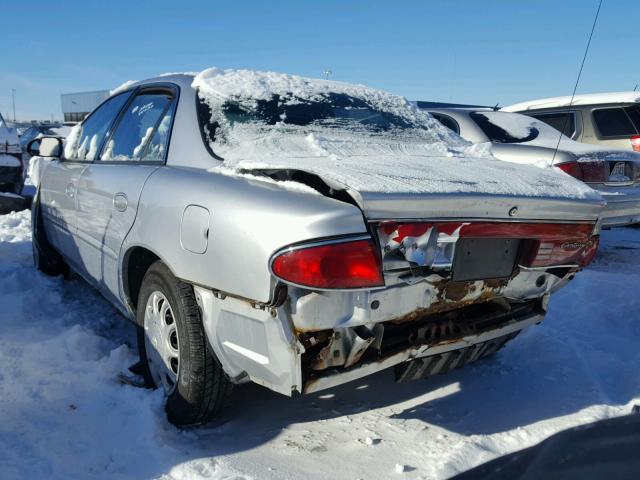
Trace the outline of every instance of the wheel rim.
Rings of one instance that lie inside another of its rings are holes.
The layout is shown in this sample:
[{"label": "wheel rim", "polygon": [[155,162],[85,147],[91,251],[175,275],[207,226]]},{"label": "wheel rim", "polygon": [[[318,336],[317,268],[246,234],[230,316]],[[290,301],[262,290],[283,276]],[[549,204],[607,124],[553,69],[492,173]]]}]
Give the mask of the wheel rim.
[{"label": "wheel rim", "polygon": [[173,392],[176,386],[179,373],[179,338],[174,315],[169,302],[163,293],[155,290],[149,297],[145,309],[144,324],[145,336],[145,344],[147,363],[154,382],[158,387],[162,386],[167,395]]}]

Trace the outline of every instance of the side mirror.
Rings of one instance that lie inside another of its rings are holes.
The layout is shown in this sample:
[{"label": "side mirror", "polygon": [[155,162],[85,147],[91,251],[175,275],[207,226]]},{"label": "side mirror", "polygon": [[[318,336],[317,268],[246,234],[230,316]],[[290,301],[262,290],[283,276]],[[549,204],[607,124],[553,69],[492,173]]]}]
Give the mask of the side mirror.
[{"label": "side mirror", "polygon": [[59,138],[43,136],[44,137],[37,138],[31,141],[27,144],[27,152],[31,155],[58,159],[61,158],[63,150],[62,142]]}]

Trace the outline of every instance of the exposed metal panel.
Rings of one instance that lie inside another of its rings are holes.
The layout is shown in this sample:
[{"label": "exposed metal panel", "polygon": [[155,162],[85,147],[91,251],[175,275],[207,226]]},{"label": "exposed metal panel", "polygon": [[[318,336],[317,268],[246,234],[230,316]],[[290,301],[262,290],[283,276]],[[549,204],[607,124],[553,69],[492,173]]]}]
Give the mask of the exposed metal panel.
[{"label": "exposed metal panel", "polygon": [[84,112],[90,112],[109,96],[109,90],[100,90],[98,91],[84,92],[61,94],[61,105],[63,113]]}]

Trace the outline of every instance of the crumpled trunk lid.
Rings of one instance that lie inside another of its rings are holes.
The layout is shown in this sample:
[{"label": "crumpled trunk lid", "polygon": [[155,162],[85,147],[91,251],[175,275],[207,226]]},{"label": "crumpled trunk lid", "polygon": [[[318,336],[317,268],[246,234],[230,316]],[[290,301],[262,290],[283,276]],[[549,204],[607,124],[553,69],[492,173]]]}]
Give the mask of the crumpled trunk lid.
[{"label": "crumpled trunk lid", "polygon": [[488,219],[567,221],[596,220],[605,203],[599,194],[581,182],[555,170],[500,161],[491,156],[478,145],[449,147],[441,143],[431,144],[410,137],[406,138],[365,136],[324,136],[310,134],[306,136],[296,135],[264,136],[244,144],[240,157],[224,163],[241,170],[278,170],[303,171],[318,176],[334,190],[346,190],[370,220],[391,219]]}]

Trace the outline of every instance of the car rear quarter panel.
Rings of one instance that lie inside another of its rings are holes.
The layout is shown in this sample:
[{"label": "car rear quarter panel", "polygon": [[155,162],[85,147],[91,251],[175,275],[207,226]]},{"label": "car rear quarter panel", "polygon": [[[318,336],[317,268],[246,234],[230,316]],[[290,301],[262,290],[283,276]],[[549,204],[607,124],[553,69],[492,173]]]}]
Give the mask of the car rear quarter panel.
[{"label": "car rear quarter panel", "polygon": [[[290,244],[324,237],[367,232],[361,211],[357,207],[312,193],[287,189],[277,183],[187,168],[162,167],[152,175],[145,186],[134,225],[123,246],[121,257],[123,263],[130,249],[139,246],[151,250],[165,262],[177,277],[193,283],[259,302],[268,302],[271,298],[273,282],[269,269],[269,259],[274,252]],[[200,214],[204,208],[209,214],[208,222],[203,222],[200,234],[206,238],[204,253],[196,253],[187,249],[181,235],[199,230],[192,225],[182,228],[185,209],[190,205],[197,206]]]}]

